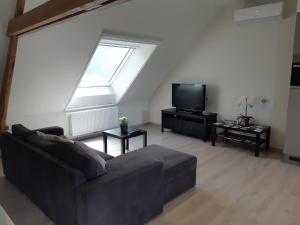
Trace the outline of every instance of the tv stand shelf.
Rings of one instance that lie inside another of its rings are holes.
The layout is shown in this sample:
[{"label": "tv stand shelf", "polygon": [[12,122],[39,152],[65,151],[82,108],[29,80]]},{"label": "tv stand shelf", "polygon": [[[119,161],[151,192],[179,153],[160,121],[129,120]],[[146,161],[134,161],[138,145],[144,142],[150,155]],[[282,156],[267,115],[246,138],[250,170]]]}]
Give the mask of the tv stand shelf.
[{"label": "tv stand shelf", "polygon": [[174,108],[166,109],[162,110],[162,124],[161,128],[163,133],[165,128],[170,129],[174,132],[186,135],[197,137],[202,139],[206,142],[209,138],[211,134],[213,122],[214,124],[217,120],[217,113],[211,113],[207,115],[203,115],[202,113],[178,111]]}]

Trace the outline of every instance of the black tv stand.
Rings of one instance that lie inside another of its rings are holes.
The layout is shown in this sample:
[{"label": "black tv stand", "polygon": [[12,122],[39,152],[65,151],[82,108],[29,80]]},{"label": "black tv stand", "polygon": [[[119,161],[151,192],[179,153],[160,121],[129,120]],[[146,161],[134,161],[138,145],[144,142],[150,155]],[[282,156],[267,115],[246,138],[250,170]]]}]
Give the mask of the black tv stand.
[{"label": "black tv stand", "polygon": [[176,113],[180,113],[191,114],[195,114],[195,113],[191,111],[177,110],[176,109]]},{"label": "black tv stand", "polygon": [[213,122],[214,124],[217,120],[217,113],[212,113],[205,115],[202,114],[202,112],[185,111],[177,110],[174,108],[162,110],[162,122],[161,131],[164,132],[164,129],[170,129],[174,132],[186,135],[197,137],[202,139],[206,142],[209,138],[211,134]]}]

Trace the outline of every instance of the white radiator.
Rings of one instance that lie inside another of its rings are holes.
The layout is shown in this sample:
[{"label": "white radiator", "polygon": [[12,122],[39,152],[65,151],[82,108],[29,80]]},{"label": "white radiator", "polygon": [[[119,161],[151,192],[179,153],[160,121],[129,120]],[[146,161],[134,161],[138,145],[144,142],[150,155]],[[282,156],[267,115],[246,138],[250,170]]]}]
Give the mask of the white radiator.
[{"label": "white radiator", "polygon": [[71,113],[70,118],[70,122],[71,134],[73,137],[90,134],[95,132],[99,132],[108,129],[114,128],[118,126],[118,120],[119,112],[118,107],[111,107],[107,108],[103,108]]}]

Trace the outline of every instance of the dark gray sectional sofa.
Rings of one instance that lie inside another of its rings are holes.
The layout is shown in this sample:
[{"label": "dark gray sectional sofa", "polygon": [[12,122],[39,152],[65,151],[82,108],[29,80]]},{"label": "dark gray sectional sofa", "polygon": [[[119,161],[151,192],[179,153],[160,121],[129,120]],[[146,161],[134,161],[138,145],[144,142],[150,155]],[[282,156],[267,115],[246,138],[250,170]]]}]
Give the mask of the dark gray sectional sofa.
[{"label": "dark gray sectional sofa", "polygon": [[[95,150],[94,151],[106,160],[106,173],[94,178],[87,178],[81,170],[73,167],[68,163],[45,150],[32,145],[27,140],[22,130],[15,129],[14,135],[8,132],[3,134],[1,138],[1,145],[3,168],[7,179],[22,191],[58,225],[142,225],[162,212],[164,204],[195,185],[197,161],[196,157],[159,146],[153,145],[115,158],[111,156]],[[39,129],[45,133],[59,135],[63,135],[63,129],[58,127]]]}]

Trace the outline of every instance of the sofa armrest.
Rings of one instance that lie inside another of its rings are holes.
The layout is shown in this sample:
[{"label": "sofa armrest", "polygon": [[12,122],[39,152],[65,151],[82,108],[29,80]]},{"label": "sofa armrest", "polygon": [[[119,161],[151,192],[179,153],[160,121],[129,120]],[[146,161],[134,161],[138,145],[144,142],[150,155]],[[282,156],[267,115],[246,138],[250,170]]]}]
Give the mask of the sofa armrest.
[{"label": "sofa armrest", "polygon": [[82,208],[77,211],[86,213],[81,217],[85,218],[81,224],[84,224],[84,221],[89,221],[88,225],[104,224],[107,225],[139,225],[143,224],[161,213],[163,209],[163,176],[162,169],[163,165],[161,162],[137,159],[136,161],[129,162],[125,160],[119,160],[120,157],[110,160],[110,165],[108,165],[108,174],[86,183],[77,188],[82,204],[79,204]]},{"label": "sofa armrest", "polygon": [[64,135],[64,129],[58,126],[51,126],[53,127],[48,127],[34,130],[34,131],[38,131],[42,132],[46,134],[59,135],[57,136]]}]

